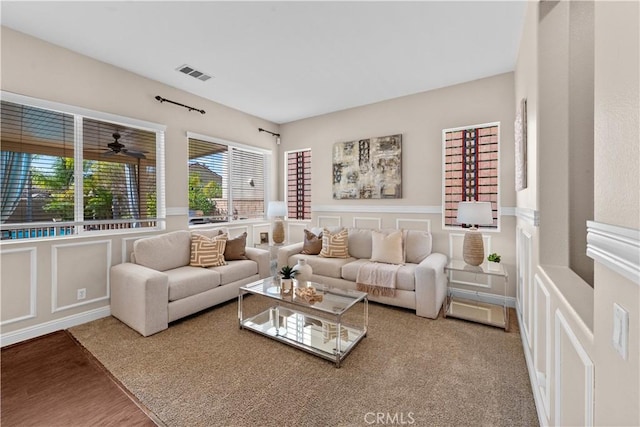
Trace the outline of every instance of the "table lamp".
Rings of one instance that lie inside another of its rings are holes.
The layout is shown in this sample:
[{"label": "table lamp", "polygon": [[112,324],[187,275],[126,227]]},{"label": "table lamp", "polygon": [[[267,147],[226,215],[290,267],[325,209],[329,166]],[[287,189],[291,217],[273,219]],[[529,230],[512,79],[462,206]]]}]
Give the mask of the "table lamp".
[{"label": "table lamp", "polygon": [[482,233],[477,229],[477,225],[489,225],[493,224],[493,218],[491,204],[490,202],[465,201],[458,204],[457,223],[471,225],[471,228],[466,231],[463,246],[463,258],[466,263],[473,266],[478,266],[484,262],[484,250]]},{"label": "table lamp", "polygon": [[283,243],[285,239],[285,235],[283,219],[287,213],[287,207],[285,201],[271,201],[268,205],[267,216],[270,218],[275,218],[272,234],[273,242],[277,244]]}]

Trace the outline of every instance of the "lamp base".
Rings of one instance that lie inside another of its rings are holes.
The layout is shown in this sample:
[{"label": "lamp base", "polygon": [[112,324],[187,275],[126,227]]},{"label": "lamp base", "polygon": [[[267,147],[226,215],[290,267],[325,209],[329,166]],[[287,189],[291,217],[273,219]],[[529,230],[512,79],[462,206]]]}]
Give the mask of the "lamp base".
[{"label": "lamp base", "polygon": [[463,244],[463,258],[466,263],[473,266],[478,266],[484,262],[484,250],[482,233],[474,229],[466,231]]},{"label": "lamp base", "polygon": [[277,244],[280,244],[284,242],[285,238],[284,224],[282,220],[280,219],[276,219],[274,223],[274,225],[272,233],[273,242]]}]

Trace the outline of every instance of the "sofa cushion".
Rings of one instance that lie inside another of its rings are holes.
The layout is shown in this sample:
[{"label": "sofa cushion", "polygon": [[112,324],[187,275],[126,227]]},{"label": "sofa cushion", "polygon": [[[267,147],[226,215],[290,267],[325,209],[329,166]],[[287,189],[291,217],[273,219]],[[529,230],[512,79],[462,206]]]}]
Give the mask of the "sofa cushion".
[{"label": "sofa cushion", "polygon": [[372,250],[371,261],[392,264],[404,264],[403,238],[403,234],[402,230],[396,230],[392,232],[387,233],[376,231],[372,231]]},{"label": "sofa cushion", "polygon": [[246,244],[247,233],[243,232],[242,234],[232,239],[227,240],[224,252],[224,257],[225,261],[236,260],[247,260],[245,248]]},{"label": "sofa cushion", "polygon": [[190,296],[198,294],[207,290],[212,289],[220,285],[220,275],[218,272],[198,267],[185,266],[166,271],[164,273],[168,275],[169,301],[175,301]]},{"label": "sofa cushion", "polygon": [[432,234],[426,231],[408,230],[405,235],[405,244],[406,262],[418,264],[431,254],[432,250]]},{"label": "sofa cushion", "polygon": [[218,273],[220,277],[220,285],[224,285],[258,274],[258,263],[252,260],[234,260],[228,262],[226,265],[214,267],[210,267],[209,269]]},{"label": "sofa cushion", "polygon": [[299,259],[303,259],[307,260],[307,264],[311,266],[314,274],[315,275],[337,278],[341,278],[341,274],[343,266],[357,260],[354,258],[327,258],[311,255],[297,254],[290,257],[288,265],[296,265]]},{"label": "sofa cushion", "polygon": [[191,244],[190,232],[185,230],[180,230],[142,239],[136,240],[133,245],[133,251],[135,262],[140,265],[159,271],[164,271],[189,265]]},{"label": "sofa cushion", "polygon": [[372,230],[368,229],[350,228],[348,231],[348,247],[350,256],[358,258],[370,259],[372,254]]},{"label": "sofa cushion", "polygon": [[207,267],[225,265],[224,252],[226,246],[227,238],[226,234],[219,235],[213,238],[209,238],[199,234],[193,234],[191,238],[191,247],[190,266],[197,267]]},{"label": "sofa cushion", "polygon": [[322,246],[322,232],[321,230],[317,236],[314,232],[304,229],[304,237],[303,248],[301,252],[303,254],[313,255],[317,255],[321,252]]},{"label": "sofa cushion", "polygon": [[[414,291],[415,289],[415,270],[417,266],[416,264],[406,264],[401,266],[398,270],[396,278],[396,289]],[[364,264],[371,262],[369,259],[359,259],[342,266],[341,272],[341,276],[343,279],[355,282],[359,268]]]},{"label": "sofa cushion", "polygon": [[348,243],[348,230],[343,228],[340,232],[333,233],[328,229],[324,227],[322,235],[322,249],[319,255],[326,258],[349,258]]}]

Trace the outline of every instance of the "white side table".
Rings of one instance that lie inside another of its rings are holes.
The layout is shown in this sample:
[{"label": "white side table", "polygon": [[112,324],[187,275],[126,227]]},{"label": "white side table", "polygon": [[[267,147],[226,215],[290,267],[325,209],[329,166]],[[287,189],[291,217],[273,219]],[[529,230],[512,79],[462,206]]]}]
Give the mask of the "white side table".
[{"label": "white side table", "polygon": [[[503,286],[502,305],[488,303],[467,299],[463,299],[453,295],[453,289],[448,285],[445,303],[444,317],[453,317],[485,324],[502,328],[507,332],[509,329],[509,309],[507,305],[507,301],[508,273],[502,264],[497,264],[495,271],[489,268],[486,262],[478,266],[471,266],[460,260],[451,260],[445,269],[449,274],[449,285],[451,282],[453,272],[460,272],[469,273],[475,277],[479,275],[484,276],[489,276],[501,279]],[[493,282],[489,289],[493,289]]]}]

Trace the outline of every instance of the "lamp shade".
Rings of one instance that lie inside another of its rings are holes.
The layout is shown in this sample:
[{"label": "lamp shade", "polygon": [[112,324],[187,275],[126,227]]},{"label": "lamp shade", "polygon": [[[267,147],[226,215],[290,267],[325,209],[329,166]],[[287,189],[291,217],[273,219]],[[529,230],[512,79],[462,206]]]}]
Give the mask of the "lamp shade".
[{"label": "lamp shade", "polygon": [[271,218],[278,217],[285,217],[287,214],[287,207],[285,201],[271,201],[268,205],[267,216]]},{"label": "lamp shade", "polygon": [[489,225],[493,224],[493,219],[491,203],[489,202],[465,201],[458,204],[457,222],[461,224],[476,225]]}]

